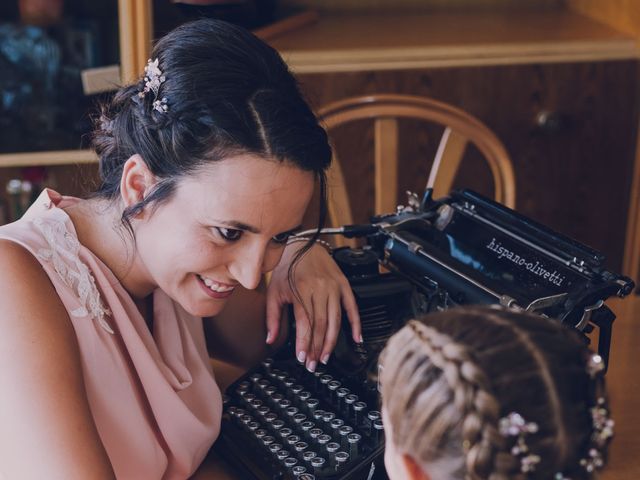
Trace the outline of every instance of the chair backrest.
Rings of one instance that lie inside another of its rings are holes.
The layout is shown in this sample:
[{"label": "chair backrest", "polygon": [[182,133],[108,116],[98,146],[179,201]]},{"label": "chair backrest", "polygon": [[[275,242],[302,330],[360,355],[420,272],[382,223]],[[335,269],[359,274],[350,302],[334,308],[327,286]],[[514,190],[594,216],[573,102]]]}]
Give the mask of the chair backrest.
[{"label": "chair backrest", "polygon": [[[433,163],[426,186],[434,189],[434,199],[449,194],[468,142],[474,144],[486,160],[494,180],[494,196],[497,201],[511,208],[515,207],[515,182],[512,164],[508,154],[500,140],[478,119],[460,109],[445,103],[424,97],[395,94],[380,94],[349,98],[332,103],[318,110],[319,119],[331,136],[331,129],[357,120],[370,119],[374,120],[375,204],[375,214],[395,212],[398,188],[398,119],[409,118],[439,124],[445,127]],[[334,157],[328,176],[330,190],[328,210],[330,222],[334,225],[353,224],[353,216],[338,153],[334,152]]]}]

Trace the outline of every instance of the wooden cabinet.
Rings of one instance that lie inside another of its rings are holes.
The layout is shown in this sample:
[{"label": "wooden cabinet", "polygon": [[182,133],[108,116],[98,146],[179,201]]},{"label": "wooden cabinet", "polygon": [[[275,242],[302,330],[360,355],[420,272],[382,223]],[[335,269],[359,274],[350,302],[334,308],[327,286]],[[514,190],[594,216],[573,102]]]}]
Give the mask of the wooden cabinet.
[{"label": "wooden cabinet", "polygon": [[[513,160],[517,183],[517,211],[606,253],[611,268],[618,269],[622,266],[638,120],[638,50],[633,38],[567,10],[538,12],[430,13],[414,14],[347,14],[323,16],[314,24],[271,40],[297,75],[306,94],[315,108],[351,95],[394,92],[423,95],[449,102],[479,117],[503,140]],[[94,187],[96,178],[95,156],[87,150],[0,154],[0,181],[3,185],[25,165],[74,165],[52,168],[61,190],[82,194]],[[121,77],[126,82],[138,77],[148,56],[154,28],[152,0],[118,0]],[[358,126],[336,133],[336,144],[343,159],[357,220],[365,220],[371,211],[373,192],[372,164],[364,154],[370,149],[370,133]],[[401,129],[400,190],[422,191],[439,134],[408,125]],[[470,150],[456,184],[490,194],[492,182],[475,151]]]},{"label": "wooden cabinet", "polygon": [[[319,22],[316,26],[273,42],[298,75],[304,91],[316,107],[342,98],[370,93],[401,93],[423,95],[451,103],[477,116],[501,138],[513,160],[517,185],[516,209],[525,215],[605,253],[610,268],[619,270],[622,266],[638,118],[638,75],[637,52],[633,39],[607,27],[570,12],[524,13],[511,12],[503,14],[440,14],[405,16],[346,16]],[[363,126],[354,125],[337,132],[334,138],[346,175],[357,222],[365,220],[373,211],[372,134]],[[411,124],[401,127],[400,188],[402,204],[405,189],[422,192],[441,132],[418,129]],[[491,195],[492,181],[477,152],[468,151],[455,186],[466,187]]]}]

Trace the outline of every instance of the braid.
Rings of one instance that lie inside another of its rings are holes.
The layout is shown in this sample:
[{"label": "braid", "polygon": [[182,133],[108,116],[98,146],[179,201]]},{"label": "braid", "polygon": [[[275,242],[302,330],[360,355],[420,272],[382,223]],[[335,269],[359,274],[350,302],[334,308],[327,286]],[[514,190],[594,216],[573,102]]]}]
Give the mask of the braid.
[{"label": "braid", "polygon": [[[389,432],[397,450],[410,456],[435,478],[490,480],[553,478],[560,471],[573,480],[591,478],[591,474],[579,465],[593,441],[591,409],[599,405],[608,415],[607,400],[596,398],[585,365],[589,351],[577,334],[553,320],[534,315],[493,308],[473,307],[442,312],[411,321],[391,338],[380,357],[382,368],[380,376],[383,407],[389,419]],[[525,439],[530,452],[541,460],[534,470],[523,473],[522,457],[512,452],[517,438],[502,435],[499,428],[500,420],[515,411],[529,422],[534,422],[540,428]]]},{"label": "braid", "polygon": [[[500,434],[497,427],[500,414],[500,406],[492,391],[489,380],[483,370],[479,368],[469,348],[454,341],[451,337],[417,321],[410,321],[409,326],[426,347],[427,353],[434,365],[442,370],[454,395],[454,403],[459,412],[464,412],[461,423],[463,447],[466,452],[466,469],[471,478],[502,478],[494,475],[489,477],[494,468],[494,462],[498,451],[504,448],[505,440]],[[501,460],[501,470],[512,473],[517,462]],[[514,458],[509,454],[509,459]]]}]

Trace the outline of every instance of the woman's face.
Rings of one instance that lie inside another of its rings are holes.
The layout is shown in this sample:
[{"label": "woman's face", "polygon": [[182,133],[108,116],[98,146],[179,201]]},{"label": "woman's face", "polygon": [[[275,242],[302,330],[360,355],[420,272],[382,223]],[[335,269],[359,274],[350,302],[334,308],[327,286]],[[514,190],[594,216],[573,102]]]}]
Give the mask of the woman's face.
[{"label": "woman's face", "polygon": [[151,288],[159,287],[190,313],[196,316],[211,316],[220,312],[234,288],[240,285],[248,289],[256,289],[263,274],[274,269],[281,257],[288,236],[299,228],[314,189],[314,174],[292,165],[243,154],[204,166],[198,173],[181,179],[173,196],[167,201],[135,223],[137,257],[136,262],[140,277]]}]

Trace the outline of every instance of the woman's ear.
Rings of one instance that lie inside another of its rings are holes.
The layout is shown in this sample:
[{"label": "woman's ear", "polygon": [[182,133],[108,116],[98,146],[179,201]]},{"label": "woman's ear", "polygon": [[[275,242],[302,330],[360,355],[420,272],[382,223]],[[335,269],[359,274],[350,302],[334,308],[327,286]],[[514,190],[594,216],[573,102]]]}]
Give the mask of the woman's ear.
[{"label": "woman's ear", "polygon": [[121,195],[125,208],[129,207],[143,200],[157,181],[155,177],[151,172],[141,156],[138,154],[134,154],[124,164],[121,177],[120,188]]},{"label": "woman's ear", "polygon": [[404,465],[406,473],[408,474],[408,480],[431,480],[431,477],[425,472],[423,470],[411,456],[404,454],[406,455],[402,455],[402,461]]}]

